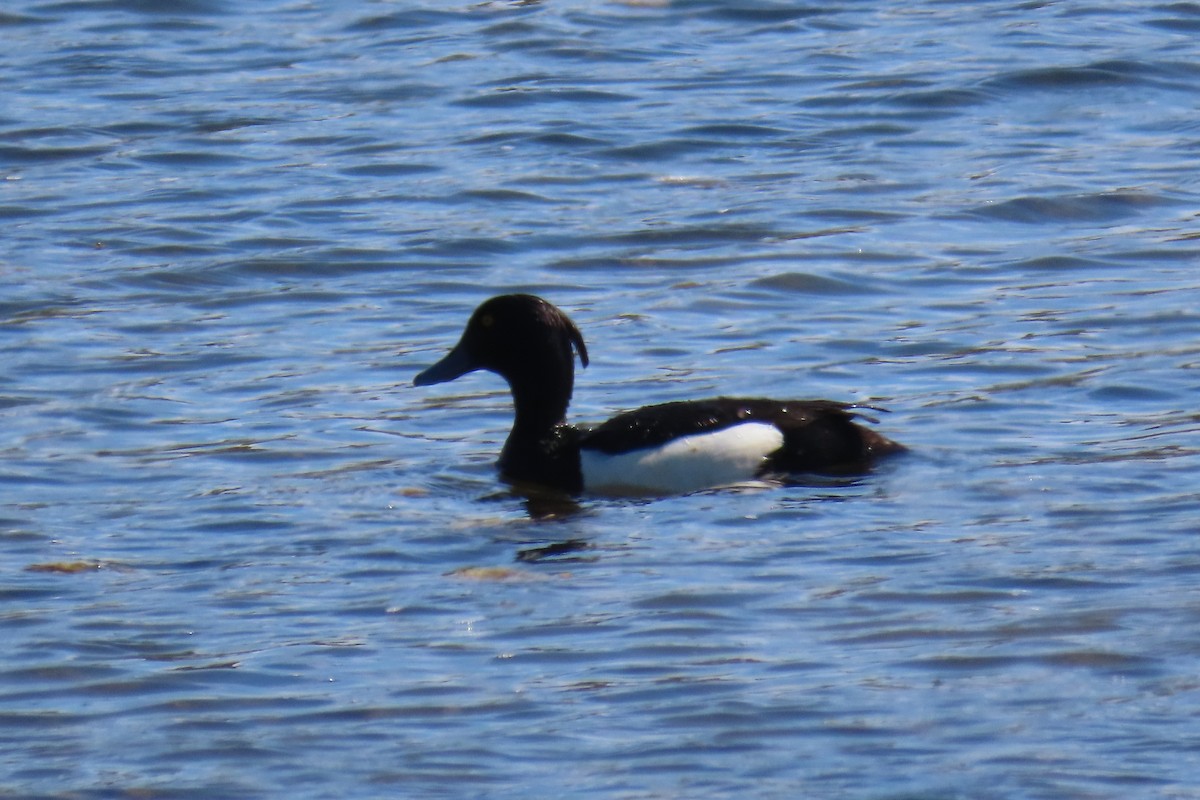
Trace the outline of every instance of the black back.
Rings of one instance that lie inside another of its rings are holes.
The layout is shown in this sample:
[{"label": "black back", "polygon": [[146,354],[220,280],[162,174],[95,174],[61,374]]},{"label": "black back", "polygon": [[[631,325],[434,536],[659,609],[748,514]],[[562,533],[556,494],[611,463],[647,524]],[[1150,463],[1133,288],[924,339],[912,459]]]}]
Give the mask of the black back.
[{"label": "black back", "polygon": [[760,422],[775,425],[784,435],[783,445],[770,459],[765,470],[769,472],[788,472],[862,469],[876,456],[904,448],[871,430],[855,424],[856,408],[848,404],[824,400],[784,401],[760,398],[720,398],[706,400],[675,402],[649,406],[621,414],[583,434],[580,443],[583,448],[611,454],[661,445],[677,437],[717,431],[745,422]]}]

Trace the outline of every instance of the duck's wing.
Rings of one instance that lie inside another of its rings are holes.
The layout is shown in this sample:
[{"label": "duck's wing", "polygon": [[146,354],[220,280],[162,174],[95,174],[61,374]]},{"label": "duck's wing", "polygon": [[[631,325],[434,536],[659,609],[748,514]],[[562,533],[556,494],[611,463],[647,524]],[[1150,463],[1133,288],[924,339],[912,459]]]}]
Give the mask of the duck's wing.
[{"label": "duck's wing", "polygon": [[812,428],[845,431],[847,426],[854,430],[867,430],[853,424],[857,408],[849,404],[823,400],[784,401],[759,398],[733,398],[721,397],[706,400],[675,402],[645,407],[618,415],[595,428],[582,433],[580,444],[583,448],[609,454],[661,445],[675,438],[718,431],[741,423],[758,422],[775,425],[784,433],[786,450],[790,439],[804,436],[804,431]]}]

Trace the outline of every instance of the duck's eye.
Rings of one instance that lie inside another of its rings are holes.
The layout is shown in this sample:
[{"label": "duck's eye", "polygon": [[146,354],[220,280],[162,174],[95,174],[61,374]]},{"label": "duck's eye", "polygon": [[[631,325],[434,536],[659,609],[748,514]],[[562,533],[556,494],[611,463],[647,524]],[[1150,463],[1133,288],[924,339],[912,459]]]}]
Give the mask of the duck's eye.
[{"label": "duck's eye", "polygon": [[489,328],[493,326],[495,321],[493,316],[490,314],[484,314],[479,321],[482,326],[486,328]]}]

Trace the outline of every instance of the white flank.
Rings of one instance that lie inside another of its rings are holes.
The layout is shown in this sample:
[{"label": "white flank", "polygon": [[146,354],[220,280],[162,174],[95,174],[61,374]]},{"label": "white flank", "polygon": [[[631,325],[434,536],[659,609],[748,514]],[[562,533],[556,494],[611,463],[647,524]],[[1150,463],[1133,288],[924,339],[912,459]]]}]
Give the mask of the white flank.
[{"label": "white flank", "polygon": [[634,494],[679,493],[742,482],[753,478],[767,456],[782,445],[783,435],[774,425],[753,422],[740,424],[713,432],[680,437],[661,446],[612,455],[584,449],[580,452],[585,491],[607,494]]}]

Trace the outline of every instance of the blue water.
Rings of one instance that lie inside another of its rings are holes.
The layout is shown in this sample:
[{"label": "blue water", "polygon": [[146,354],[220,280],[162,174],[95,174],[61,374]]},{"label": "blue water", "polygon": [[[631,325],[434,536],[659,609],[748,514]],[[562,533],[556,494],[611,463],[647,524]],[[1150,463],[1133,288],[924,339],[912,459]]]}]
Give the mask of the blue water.
[{"label": "blue water", "polygon": [[[1200,7],[1193,3],[841,2],[264,3],[13,0],[0,14],[0,570],[0,796],[27,798],[723,797],[956,798],[1200,798],[1200,276]],[[537,292],[566,309],[583,330],[593,361],[577,378],[573,418],[590,422],[645,403],[718,394],[824,397],[886,406],[879,427],[914,451],[857,480],[723,490],[649,501],[585,500],[576,507],[535,508],[497,482],[493,465],[512,413],[502,381],[485,374],[415,390],[410,379],[449,348],[478,301],[509,290]]]}]

